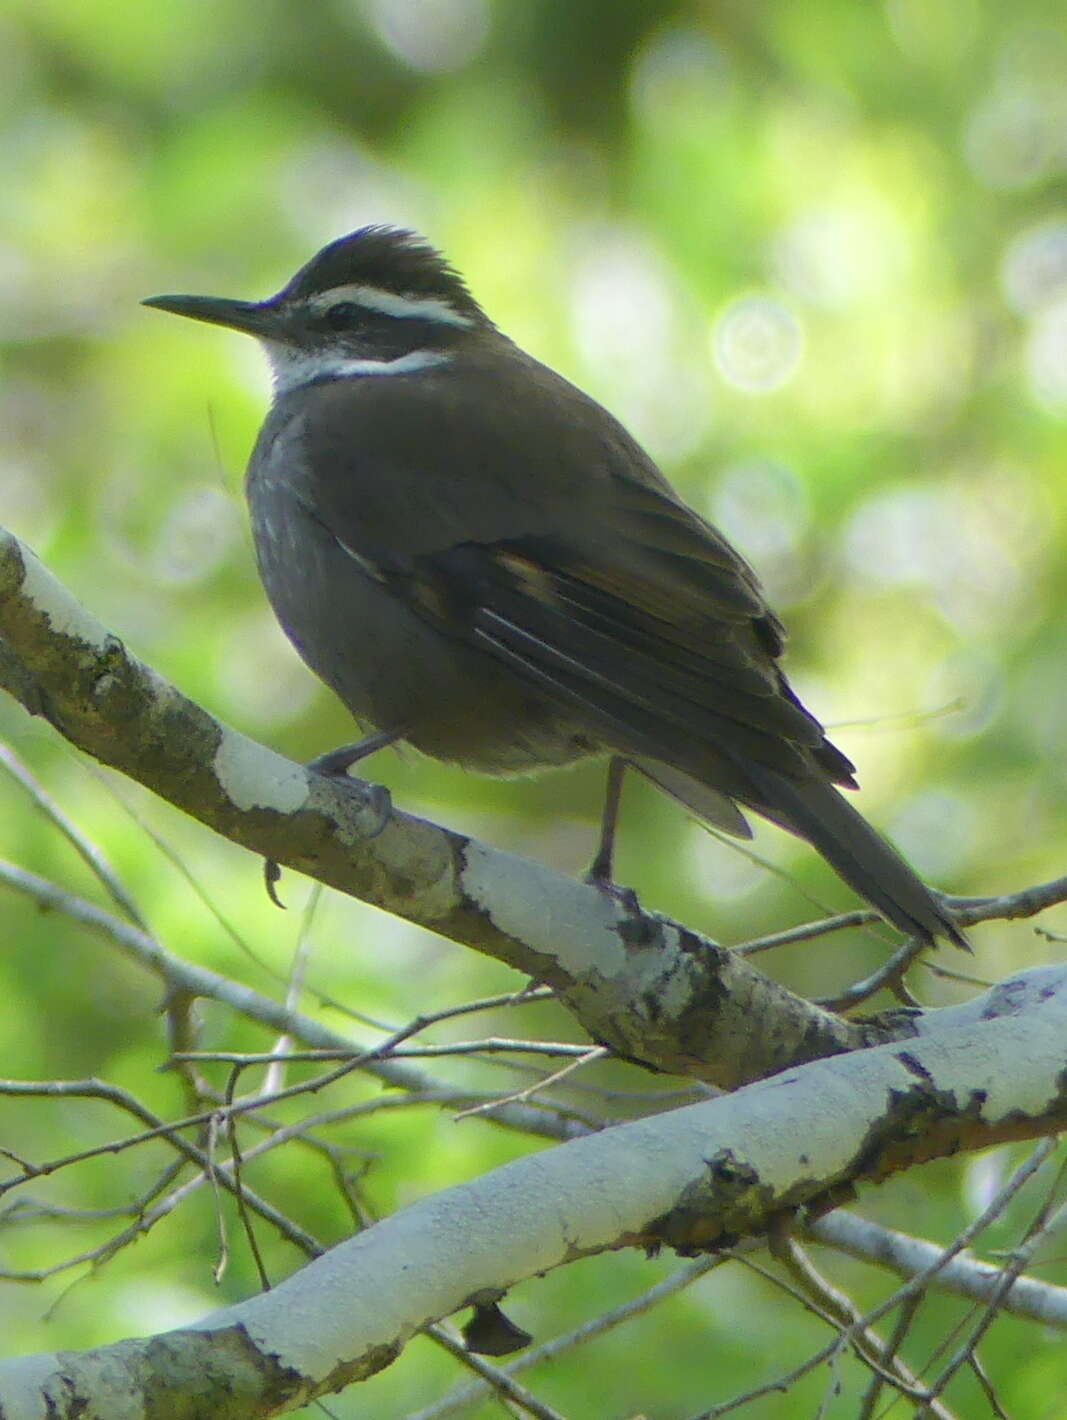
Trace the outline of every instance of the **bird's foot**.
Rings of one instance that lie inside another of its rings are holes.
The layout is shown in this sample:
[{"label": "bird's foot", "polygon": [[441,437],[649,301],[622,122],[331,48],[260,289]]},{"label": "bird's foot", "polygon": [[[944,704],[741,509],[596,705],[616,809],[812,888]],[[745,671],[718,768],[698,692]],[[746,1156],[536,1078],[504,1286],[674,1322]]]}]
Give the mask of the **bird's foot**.
[{"label": "bird's foot", "polygon": [[620,904],[628,915],[634,917],[642,917],[643,913],[637,893],[634,889],[617,883],[608,875],[598,870],[598,865],[595,861],[583,878],[586,883],[597,888],[604,896]]},{"label": "bird's foot", "polygon": [[[348,785],[355,793],[356,785],[349,784],[348,772],[352,765],[399,738],[399,732],[380,732],[354,744],[346,745],[317,757],[305,766],[307,770]],[[370,841],[380,835],[388,824],[392,814],[392,799],[387,786],[367,783],[363,806],[374,814],[374,821],[369,828],[363,830],[363,837]],[[277,860],[269,858],[264,861],[264,881],[267,894],[276,907],[285,908],[277,893],[277,885],[281,876],[281,867]]]}]

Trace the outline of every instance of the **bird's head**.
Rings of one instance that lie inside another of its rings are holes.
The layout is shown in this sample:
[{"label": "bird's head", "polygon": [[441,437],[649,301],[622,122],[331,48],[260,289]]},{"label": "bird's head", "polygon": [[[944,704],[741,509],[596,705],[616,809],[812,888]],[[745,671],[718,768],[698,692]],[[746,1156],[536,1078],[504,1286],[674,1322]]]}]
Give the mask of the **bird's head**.
[{"label": "bird's head", "polygon": [[261,303],[196,295],[167,295],[147,299],[145,305],[251,334],[261,342],[268,357],[278,394],[323,378],[413,373],[445,364],[463,341],[494,328],[462,279],[438,251],[413,232],[386,226],[368,226],[328,244],[300,269],[280,292]]}]

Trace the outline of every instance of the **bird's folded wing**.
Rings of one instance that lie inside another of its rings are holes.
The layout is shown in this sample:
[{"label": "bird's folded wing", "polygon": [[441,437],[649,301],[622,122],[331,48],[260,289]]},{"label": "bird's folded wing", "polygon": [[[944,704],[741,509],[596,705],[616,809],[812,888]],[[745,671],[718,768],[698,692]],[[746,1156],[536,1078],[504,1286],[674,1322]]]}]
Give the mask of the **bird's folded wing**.
[{"label": "bird's folded wing", "polygon": [[[441,631],[478,646],[536,686],[570,703],[610,747],[660,761],[762,810],[767,798],[746,765],[801,779],[813,776],[851,785],[851,767],[793,695],[777,664],[784,636],[751,568],[718,532],[676,498],[651,461],[610,416],[572,390],[565,406],[558,399],[559,378],[535,367],[533,394],[509,421],[501,418],[493,380],[425,381],[405,393],[394,379],[357,381],[352,389],[321,388],[313,418],[304,413],[288,474],[291,488],[335,539]],[[357,440],[347,417],[357,405],[362,412]]]},{"label": "bird's folded wing", "polygon": [[532,539],[488,546],[467,544],[418,562],[412,580],[428,589],[426,603],[454,633],[472,640],[534,683],[565,698],[599,725],[606,743],[652,756],[750,803],[761,798],[743,768],[749,762],[802,779],[820,769],[847,783],[851,766],[828,747],[820,726],[798,703],[780,676],[757,618],[736,615],[716,567],[701,598],[692,590],[693,568],[681,564],[677,553],[635,548],[630,560],[591,565],[558,540]]}]

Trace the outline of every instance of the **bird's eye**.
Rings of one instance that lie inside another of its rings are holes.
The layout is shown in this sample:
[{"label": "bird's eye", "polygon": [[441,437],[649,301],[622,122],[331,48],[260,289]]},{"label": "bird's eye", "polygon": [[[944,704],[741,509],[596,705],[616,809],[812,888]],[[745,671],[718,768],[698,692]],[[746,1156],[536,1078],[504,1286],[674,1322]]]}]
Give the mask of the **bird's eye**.
[{"label": "bird's eye", "polygon": [[330,306],[325,313],[325,321],[330,328],[337,330],[348,328],[355,323],[358,307],[352,302],[339,302]]}]

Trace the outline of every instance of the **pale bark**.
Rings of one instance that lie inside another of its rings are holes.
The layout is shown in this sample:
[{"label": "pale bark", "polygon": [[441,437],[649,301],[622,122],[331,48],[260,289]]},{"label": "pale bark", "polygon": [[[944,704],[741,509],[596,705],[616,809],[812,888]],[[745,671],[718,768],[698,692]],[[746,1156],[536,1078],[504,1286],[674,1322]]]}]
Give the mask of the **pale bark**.
[{"label": "pale bark", "polygon": [[867,1031],[790,993],[730,951],[658,913],[630,914],[619,902],[586,884],[395,809],[383,827],[375,793],[358,779],[343,786],[292,763],[214,719],[135,657],[74,598],[17,539],[0,530],[0,685],[51,722],[70,742],[135,779],[238,844],[506,963],[554,987],[593,1038],[655,1069],[694,1076],[727,1088],[774,1072],[791,1063],[856,1048],[869,1040]]},{"label": "pale bark", "polygon": [[[633,1245],[699,1252],[760,1235],[797,1213],[817,1232],[819,1215],[861,1184],[930,1158],[1056,1131],[1066,1116],[1067,968],[1046,968],[1013,977],[974,1001],[940,1011],[896,1011],[862,1023],[848,1021],[787,992],[736,955],[660,915],[633,912],[589,886],[393,809],[386,817],[372,788],[355,780],[347,789],[289,762],[217,722],[133,657],[75,601],[16,539],[0,533],[0,684],[77,746],[136,779],[237,843],[498,959],[553,987],[593,1038],[646,1065],[736,1089],[730,1095],[564,1142],[410,1207],[332,1250],[271,1291],[207,1318],[197,1327],[75,1354],[31,1357],[0,1364],[0,1420],[83,1415],[249,1417],[283,1413],[384,1367],[415,1332],[475,1300],[488,1300],[525,1278],[604,1250]],[[315,1033],[313,1025],[167,955],[149,936],[67,896],[56,906],[103,932],[189,995],[215,995],[279,1028]],[[1062,880],[990,903],[961,904],[961,922],[1034,912],[1067,896]],[[989,1269],[962,1257],[946,1268],[945,1285],[989,1286]],[[1063,1305],[1019,1281],[1014,1296],[1057,1317]],[[397,1062],[367,1060],[366,1065],[406,1089],[415,1085]],[[43,900],[49,886],[11,869],[6,882]]]},{"label": "pale bark", "polygon": [[269,1292],[208,1316],[196,1327],[82,1353],[32,1357],[0,1364],[0,1414],[7,1420],[106,1414],[110,1420],[278,1415],[387,1366],[416,1331],[479,1298],[493,1297],[524,1279],[620,1245],[709,1249],[763,1231],[785,1215],[814,1210],[864,1181],[937,1155],[1055,1131],[1067,1120],[1067,968],[1015,976],[962,1025],[951,1011],[932,1013],[923,1037],[806,1065],[722,1097],[555,1146],[421,1201],[341,1244]]}]

